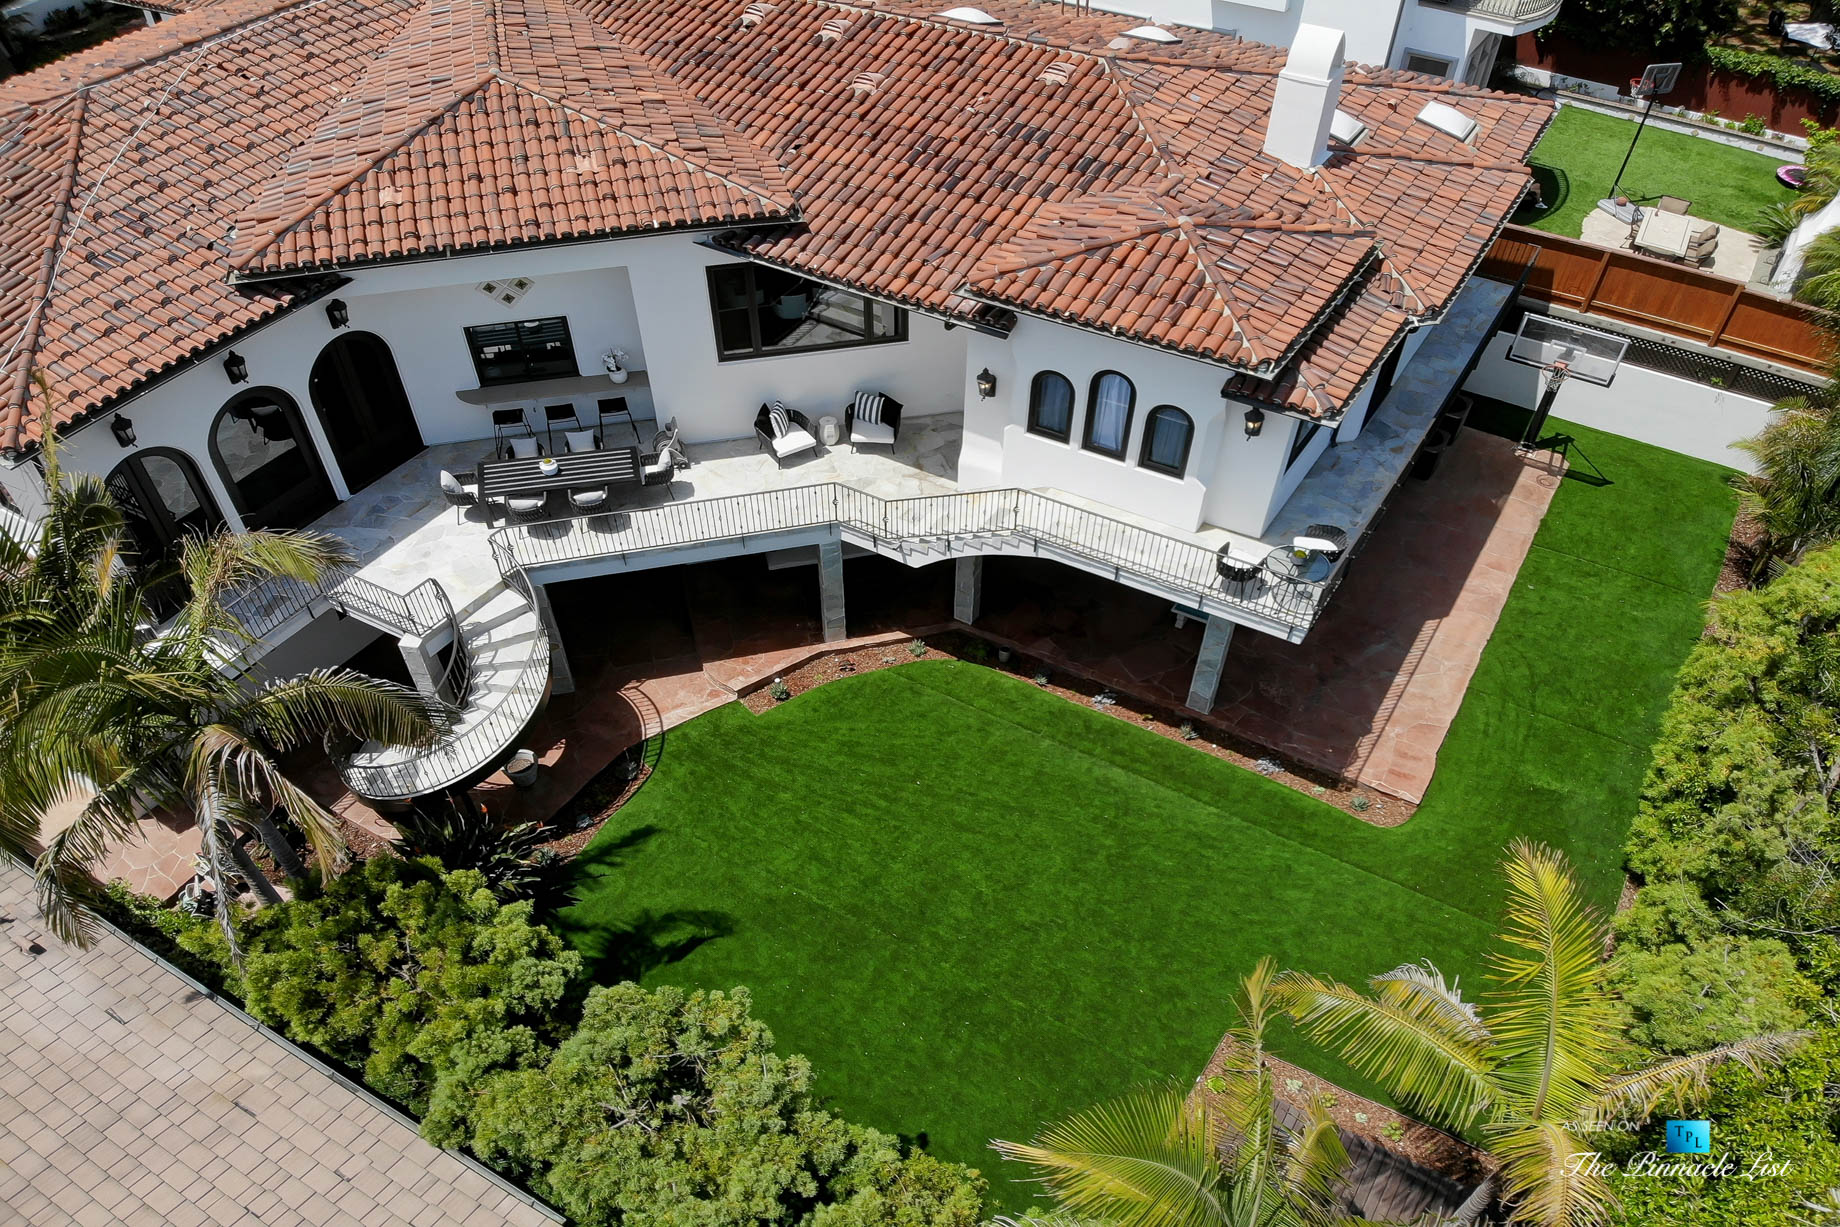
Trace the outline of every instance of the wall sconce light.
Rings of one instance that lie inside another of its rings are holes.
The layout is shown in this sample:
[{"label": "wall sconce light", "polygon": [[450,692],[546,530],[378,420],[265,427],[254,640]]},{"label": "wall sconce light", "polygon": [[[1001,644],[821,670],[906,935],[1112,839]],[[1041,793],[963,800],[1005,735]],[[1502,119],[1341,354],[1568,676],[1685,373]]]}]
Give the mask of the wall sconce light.
[{"label": "wall sconce light", "polygon": [[1260,435],[1264,423],[1265,415],[1261,409],[1254,407],[1247,410],[1244,415],[1244,432],[1248,439],[1255,438]]},{"label": "wall sconce light", "polygon": [[997,388],[997,377],[987,368],[983,368],[976,378],[976,386],[981,399],[989,399],[995,396]]},{"label": "wall sconce light", "polygon": [[347,326],[349,322],[349,311],[347,306],[342,300],[334,299],[326,303],[326,314],[332,328],[337,329]]},{"label": "wall sconce light", "polygon": [[248,365],[244,358],[232,350],[226,355],[223,365],[229,380],[234,384],[245,382],[249,378]]},{"label": "wall sconce light", "polygon": [[132,447],[138,441],[131,419],[118,414],[112,419],[110,428],[119,445],[124,448]]}]

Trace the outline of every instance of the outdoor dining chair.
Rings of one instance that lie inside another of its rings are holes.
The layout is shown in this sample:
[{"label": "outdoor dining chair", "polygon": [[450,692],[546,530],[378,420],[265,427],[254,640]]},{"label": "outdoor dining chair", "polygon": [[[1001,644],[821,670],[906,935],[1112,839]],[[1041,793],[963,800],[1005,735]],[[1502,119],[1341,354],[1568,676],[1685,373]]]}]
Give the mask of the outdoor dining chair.
[{"label": "outdoor dining chair", "polygon": [[598,426],[604,439],[608,419],[624,418],[636,445],[639,440],[639,433],[631,413],[627,398],[623,396],[615,396],[597,400]]},{"label": "outdoor dining chair", "polygon": [[545,454],[542,444],[532,435],[509,438],[506,442],[504,456],[509,459],[534,459]]},{"label": "outdoor dining chair", "polygon": [[674,501],[676,497],[672,483],[676,470],[690,467],[680,439],[677,422],[673,417],[654,438],[652,450],[640,456],[641,485],[646,486],[665,485],[670,496]]},{"label": "outdoor dining chair", "polygon": [[506,499],[505,505],[510,518],[514,521],[525,523],[540,521],[546,518],[548,500],[546,495],[537,495],[532,497],[519,496]]},{"label": "outdoor dining chair", "polygon": [[440,489],[446,501],[457,509],[457,520],[464,521],[465,508],[478,505],[479,501],[477,486],[470,487],[449,471],[441,470],[439,477]]},{"label": "outdoor dining chair", "polygon": [[550,441],[550,452],[555,453],[554,441],[557,428],[565,423],[579,430],[582,425],[573,401],[559,403],[547,404],[542,407],[543,418],[547,435]]},{"label": "outdoor dining chair", "polygon": [[579,511],[590,512],[596,511],[605,506],[609,496],[608,486],[603,486],[569,490],[568,498],[573,507]]},{"label": "outdoor dining chair", "polygon": [[1659,197],[1655,207],[1662,212],[1684,215],[1690,213],[1691,201],[1673,196],[1664,195]]},{"label": "outdoor dining chair", "polygon": [[564,432],[564,446],[567,452],[572,454],[593,452],[600,449],[601,439],[597,432],[585,429]]},{"label": "outdoor dining chair", "polygon": [[506,441],[513,437],[531,435],[532,432],[523,407],[494,409],[491,415],[494,435],[494,450],[496,454],[506,455]]}]

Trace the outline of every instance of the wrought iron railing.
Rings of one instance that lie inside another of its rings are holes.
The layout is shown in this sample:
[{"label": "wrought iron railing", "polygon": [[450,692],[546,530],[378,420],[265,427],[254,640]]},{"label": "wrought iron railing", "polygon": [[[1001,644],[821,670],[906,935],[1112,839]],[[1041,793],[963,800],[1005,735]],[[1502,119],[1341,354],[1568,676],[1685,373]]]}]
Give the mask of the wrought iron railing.
[{"label": "wrought iron railing", "polygon": [[1116,580],[1164,588],[1206,611],[1229,612],[1299,630],[1311,625],[1338,570],[1321,581],[1306,581],[1248,563],[1249,579],[1223,579],[1217,551],[1029,490],[1007,488],[888,500],[842,483],[823,483],[590,516],[566,518],[500,528],[489,537],[496,564],[506,578],[530,568],[822,528],[833,528],[860,544],[905,558],[936,550],[944,557],[994,552],[1009,546],[1107,571]]}]

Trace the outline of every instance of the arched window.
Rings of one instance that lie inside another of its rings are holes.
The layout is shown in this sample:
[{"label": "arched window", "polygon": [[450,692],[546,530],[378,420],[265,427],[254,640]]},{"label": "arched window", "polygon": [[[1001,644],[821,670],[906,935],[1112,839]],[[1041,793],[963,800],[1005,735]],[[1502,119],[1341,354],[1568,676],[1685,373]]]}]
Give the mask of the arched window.
[{"label": "arched window", "polygon": [[1152,409],[1147,416],[1140,456],[1140,466],[1179,477],[1184,474],[1193,435],[1193,422],[1183,410],[1171,405],[1161,405]]},{"label": "arched window", "polygon": [[1030,432],[1065,443],[1070,437],[1074,398],[1073,386],[1066,377],[1052,370],[1045,370],[1038,373],[1032,381],[1028,426]]},{"label": "arched window", "polygon": [[157,615],[163,618],[176,611],[188,594],[183,578],[168,572],[188,536],[204,537],[224,523],[218,508],[189,455],[166,447],[142,447],[118,464],[106,480],[106,486],[122,516],[129,537],[134,568],[144,576],[156,577],[144,594]]},{"label": "arched window", "polygon": [[1092,380],[1082,445],[1087,449],[1123,460],[1129,435],[1135,397],[1134,386],[1128,378],[1114,371],[1101,371]]},{"label": "arched window", "polygon": [[304,526],[335,505],[336,500],[293,398],[277,387],[257,387],[240,392],[225,403],[213,423],[209,439],[211,456],[247,529],[290,529]]}]

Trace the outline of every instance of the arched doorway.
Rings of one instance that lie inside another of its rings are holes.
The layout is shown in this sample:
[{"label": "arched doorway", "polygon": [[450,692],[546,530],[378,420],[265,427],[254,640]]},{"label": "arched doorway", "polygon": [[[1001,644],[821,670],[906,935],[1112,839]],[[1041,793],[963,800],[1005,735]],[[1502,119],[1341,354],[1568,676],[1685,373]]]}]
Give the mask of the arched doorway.
[{"label": "arched doorway", "polygon": [[241,392],[225,404],[214,421],[209,439],[212,458],[247,528],[283,530],[303,527],[335,506],[337,501],[294,399],[276,387],[258,387]]},{"label": "arched doorway", "polygon": [[380,336],[362,331],[344,333],[326,345],[316,360],[310,376],[309,394],[350,492],[355,493],[423,450],[424,444],[389,347]]},{"label": "arched doorway", "polygon": [[154,447],[141,449],[118,464],[106,479],[107,489],[122,514],[133,546],[132,564],[136,572],[149,581],[143,593],[156,615],[163,618],[176,611],[188,595],[183,579],[171,571],[184,538],[206,535],[224,524],[223,516],[190,457],[174,449]]}]

